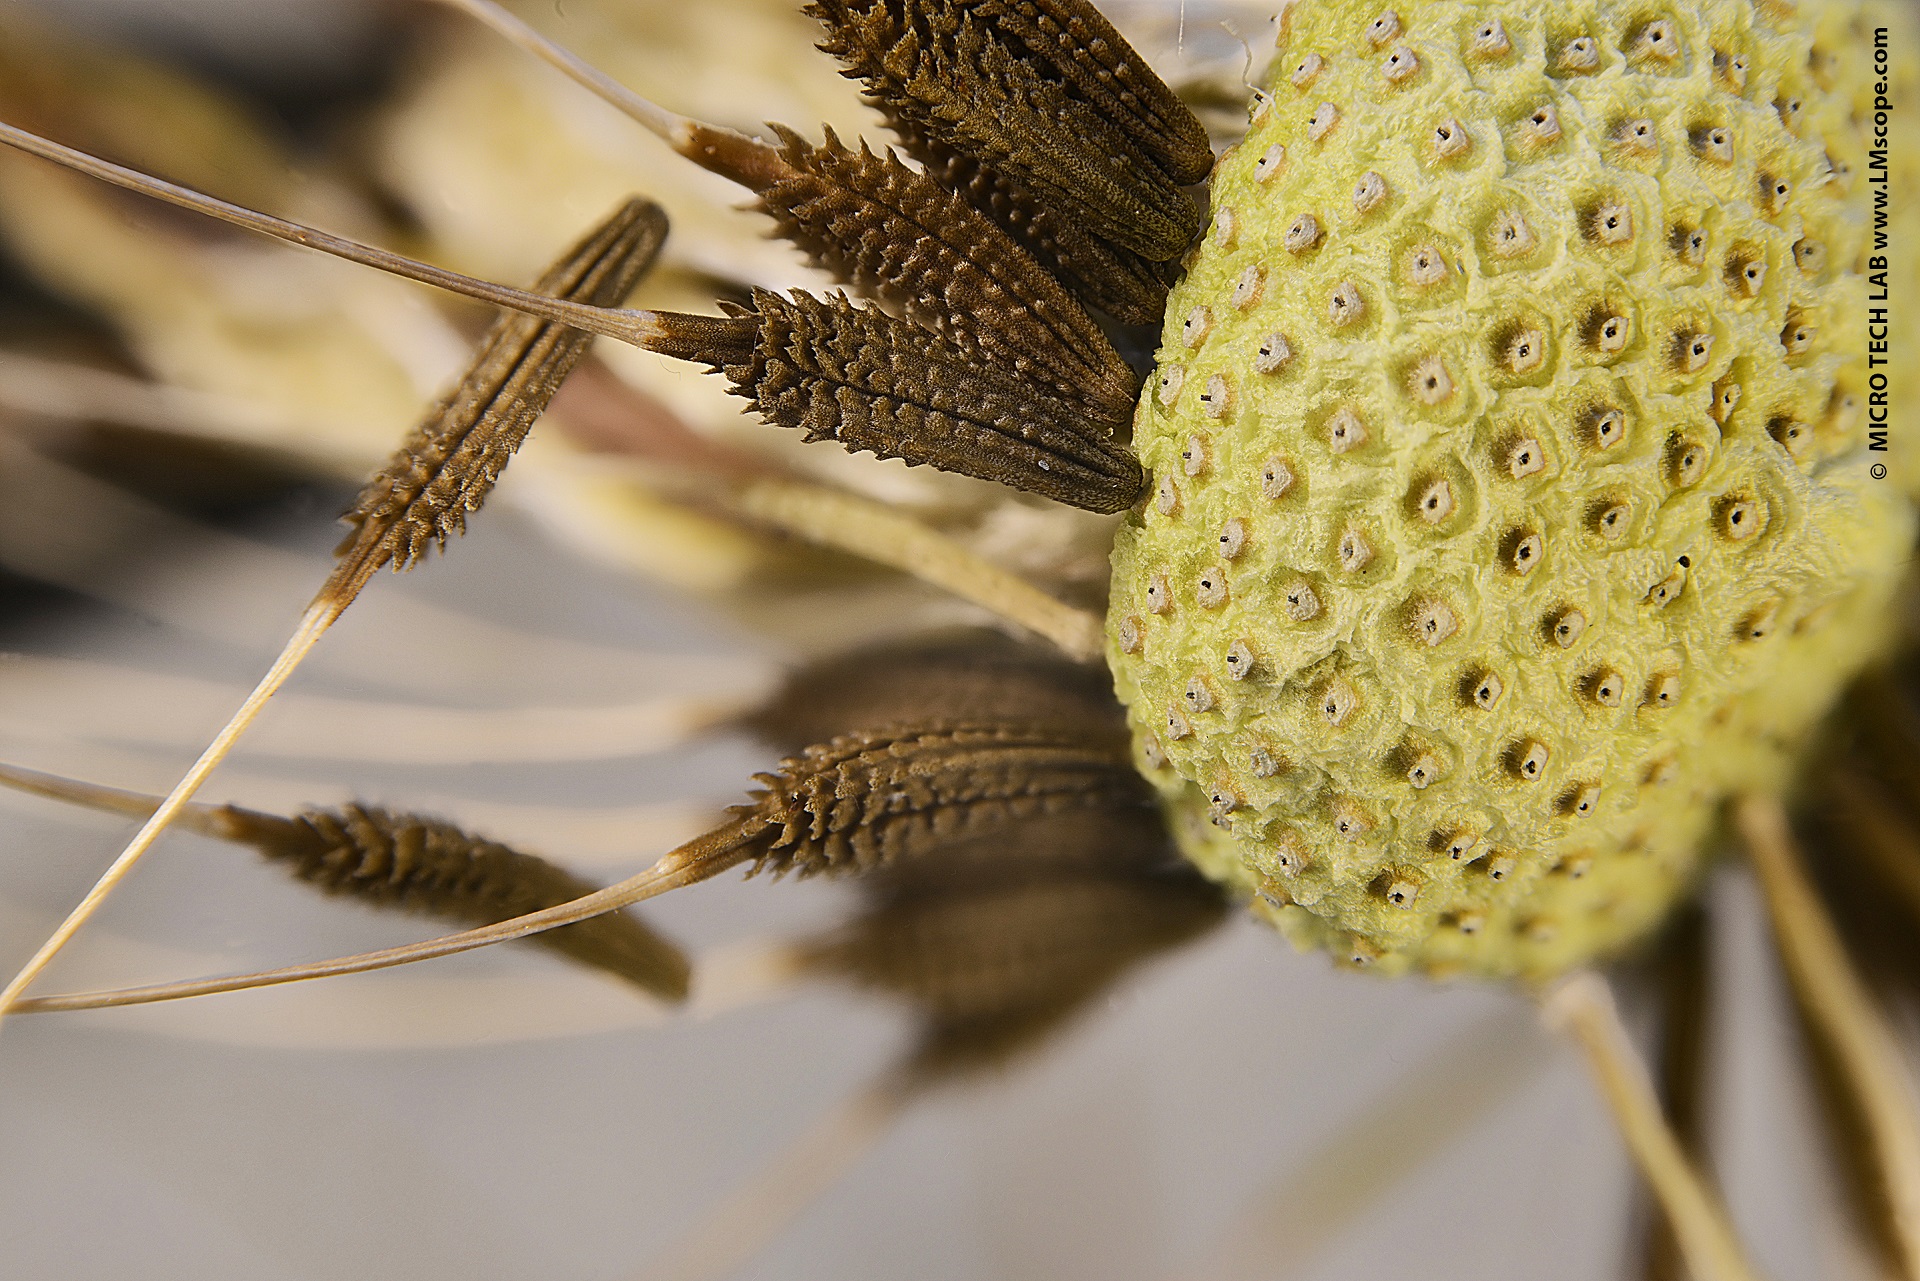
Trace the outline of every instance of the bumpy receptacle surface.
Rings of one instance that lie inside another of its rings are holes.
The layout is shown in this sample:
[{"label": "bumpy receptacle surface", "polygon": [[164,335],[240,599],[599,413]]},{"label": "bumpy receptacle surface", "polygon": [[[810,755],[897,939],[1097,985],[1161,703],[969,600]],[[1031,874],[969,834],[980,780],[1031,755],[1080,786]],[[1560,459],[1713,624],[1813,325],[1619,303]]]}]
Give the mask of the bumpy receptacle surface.
[{"label": "bumpy receptacle surface", "polygon": [[1390,970],[1545,976],[1640,935],[1692,881],[1725,796],[1781,788],[1814,721],[1887,634],[1887,602],[1913,533],[1900,478],[1872,479],[1866,431],[1869,226],[1866,145],[1848,110],[1853,88],[1801,18],[1731,0],[1665,7],[1584,2],[1380,4],[1306,0],[1292,11],[1270,91],[1247,138],[1216,170],[1212,223],[1170,310],[1159,369],[1136,418],[1137,447],[1154,489],[1119,536],[1109,651],[1143,771],[1161,789],[1186,852],[1296,939]]}]

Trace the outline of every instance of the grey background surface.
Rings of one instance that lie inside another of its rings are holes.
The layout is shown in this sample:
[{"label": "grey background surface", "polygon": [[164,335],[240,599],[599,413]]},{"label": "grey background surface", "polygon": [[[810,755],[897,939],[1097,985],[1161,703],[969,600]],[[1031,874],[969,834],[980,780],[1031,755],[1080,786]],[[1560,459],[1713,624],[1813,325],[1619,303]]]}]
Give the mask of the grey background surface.
[{"label": "grey background surface", "polygon": [[[691,1220],[889,1062],[907,1031],[894,1011],[833,992],[807,991],[703,1017],[659,1018],[610,987],[543,958],[500,950],[385,974],[147,1010],[13,1019],[0,1032],[0,1273],[25,1278],[618,1278],[638,1273]],[[1633,1273],[1637,1215],[1630,1170],[1579,1063],[1506,992],[1341,974],[1243,920],[1128,985],[1045,1055],[986,1085],[921,1105],[740,1275],[753,1278],[1099,1279],[1216,1278],[1613,1278]],[[659,655],[691,655],[706,674],[767,669],[783,657],[675,597],[564,557],[508,512],[490,512],[446,561],[374,588],[301,679],[308,691],[351,699],[405,689],[424,611],[474,622],[475,705],[582,704],[658,691]],[[315,500],[272,515],[234,547],[106,546],[130,566],[123,604],[74,609],[10,633],[14,648],[241,686],[253,679],[327,565],[331,511]],[[1724,1081],[1714,1125],[1728,1197],[1766,1272],[1781,1279],[1864,1275],[1841,1230],[1748,885],[1729,873],[1712,884],[1733,1008],[1714,1033]],[[233,849],[175,834],[46,979],[46,991],[335,955],[434,931],[309,898]],[[599,761],[403,767],[240,755],[233,769],[378,801],[454,795],[560,810],[731,799],[764,753],[724,737],[687,750]],[[296,0],[42,0],[111,32],[291,73],[364,53],[371,7]],[[126,823],[0,798],[0,964],[21,961],[116,849]],[[828,922],[841,899],[832,887],[728,880],[659,903],[650,917],[701,952]],[[109,742],[74,748],[14,729],[0,733],[4,756],[161,791],[193,753]],[[610,878],[659,852],[642,842],[593,866]]]}]

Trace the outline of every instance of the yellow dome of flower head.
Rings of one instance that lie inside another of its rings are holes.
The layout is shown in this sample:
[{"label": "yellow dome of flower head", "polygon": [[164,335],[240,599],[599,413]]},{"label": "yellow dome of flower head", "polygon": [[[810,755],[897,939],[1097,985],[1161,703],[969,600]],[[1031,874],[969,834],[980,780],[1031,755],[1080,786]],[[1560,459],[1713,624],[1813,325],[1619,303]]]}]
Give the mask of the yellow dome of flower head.
[{"label": "yellow dome of flower head", "polygon": [[[1899,478],[1874,479],[1867,427],[1868,219],[1858,129],[1846,123],[1861,73],[1811,58],[1813,31],[1788,9],[1724,0],[1667,8],[1596,3],[1308,3],[1284,19],[1274,82],[1246,139],[1216,169],[1213,222],[1170,306],[1159,368],[1137,415],[1136,445],[1154,488],[1118,537],[1108,648],[1142,768],[1160,790],[1186,854],[1293,938],[1384,969],[1542,978],[1631,943],[1693,882],[1727,796],[1783,788],[1804,740],[1847,678],[1879,649],[1914,523]],[[1853,160],[1852,180],[1830,176],[1828,154]]]}]

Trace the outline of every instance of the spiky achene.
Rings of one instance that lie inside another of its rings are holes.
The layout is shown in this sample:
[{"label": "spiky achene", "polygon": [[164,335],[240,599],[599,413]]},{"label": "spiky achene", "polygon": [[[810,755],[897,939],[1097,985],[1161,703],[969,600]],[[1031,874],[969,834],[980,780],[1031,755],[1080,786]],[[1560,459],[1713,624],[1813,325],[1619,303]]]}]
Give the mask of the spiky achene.
[{"label": "spiky achene", "polygon": [[[498,320],[480,344],[480,353],[460,383],[428,414],[390,460],[370,478],[343,519],[353,528],[338,550],[342,563],[331,586],[335,591],[388,563],[403,570],[465,527],[466,517],[477,511],[534,423],[593,341],[593,335],[511,312]],[[535,292],[603,308],[623,304],[654,260],[667,232],[664,214],[649,201],[631,200],[586,236],[533,286]]]},{"label": "spiky achene", "polygon": [[770,420],[847,447],[981,477],[1098,512],[1122,511],[1140,495],[1141,479],[1122,438],[1136,383],[1086,309],[1105,310],[1127,324],[1156,320],[1170,265],[1198,232],[1200,207],[1181,189],[1208,174],[1212,157],[1203,128],[1091,6],[1074,0],[1027,3],[834,3],[811,6],[830,33],[823,45],[861,79],[922,170],[828,142],[815,148],[783,128],[781,151],[693,122],[679,130],[683,152],[757,191],[782,232],[841,278],[897,304],[926,331],[844,303],[761,294],[730,328],[696,317],[668,316],[657,349],[713,364]]},{"label": "spiky achene", "polygon": [[[923,1033],[908,1065],[913,1079],[926,1083],[997,1064],[1040,1043],[1131,968],[1214,928],[1225,919],[1228,901],[1181,860],[1131,771],[1105,772],[1124,759],[1125,725],[1103,679],[1086,668],[989,634],[961,633],[857,651],[808,666],[746,723],[779,747],[815,741],[851,725],[879,727],[931,716],[1005,726],[992,740],[940,743],[942,757],[966,764],[966,779],[943,768],[944,782],[928,774],[920,750],[862,763],[863,793],[907,774],[923,793],[1005,792],[993,779],[1009,764],[1029,776],[1019,795],[852,834],[836,869],[860,864],[863,911],[799,947],[803,970],[889,994],[919,1013]],[[842,755],[815,748],[799,758],[809,762]],[[837,811],[846,817],[870,808],[864,802]],[[778,785],[790,796],[797,778]]]},{"label": "spiky achene", "polygon": [[[350,804],[332,810],[308,810],[289,818],[228,806],[214,808],[207,825],[225,838],[248,843],[299,879],[326,892],[364,902],[477,925],[489,924],[579,898],[597,887],[544,860],[472,834],[441,820]],[[680,950],[626,912],[613,912],[536,936],[544,945],[579,962],[601,968],[668,1000],[686,997],[691,966]]]},{"label": "spiky achene", "polygon": [[1128,449],[1105,432],[1092,430],[1046,389],[982,359],[982,352],[922,331],[875,308],[854,306],[844,298],[818,299],[797,291],[790,299],[756,289],[751,308],[737,308],[729,318],[665,315],[657,350],[712,365],[773,424],[802,430],[809,441],[834,440],[846,448],[992,480],[1097,512],[1116,512],[1132,504],[1142,487],[1141,470]]}]

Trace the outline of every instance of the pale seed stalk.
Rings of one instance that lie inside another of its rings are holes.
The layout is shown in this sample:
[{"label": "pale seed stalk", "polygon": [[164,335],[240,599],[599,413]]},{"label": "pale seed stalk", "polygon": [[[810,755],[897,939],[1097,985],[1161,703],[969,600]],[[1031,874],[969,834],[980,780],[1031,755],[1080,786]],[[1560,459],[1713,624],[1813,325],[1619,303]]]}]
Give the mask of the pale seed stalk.
[{"label": "pale seed stalk", "polygon": [[[357,530],[280,654],[247,698],[74,909],[0,992],[0,1020],[143,858],[263,709],[380,567],[406,568],[432,543],[464,528],[465,516],[478,508],[514,450],[591,340],[585,333],[517,316],[497,323],[455,393],[437,407],[363,491],[351,515]],[[657,253],[666,233],[664,216],[650,203],[630,200],[551,268],[537,286],[573,305],[622,301]],[[0,125],[0,138],[102,177],[130,172]],[[243,224],[261,226],[279,221],[243,210]],[[144,191],[167,185],[133,174]],[[209,200],[187,192],[199,208]]]},{"label": "pale seed stalk", "polygon": [[0,1020],[17,1007],[21,993],[35,980],[132,870],[170,823],[178,816],[214,769],[345,608],[346,601],[325,600],[310,606],[291,640],[243,704],[156,809],[102,876],[0,993]]},{"label": "pale seed stalk", "polygon": [[714,862],[688,856],[684,846],[641,873],[584,897],[490,925],[416,943],[321,961],[243,974],[174,983],[19,1000],[12,1008],[23,1013],[59,1012],[153,1003],[365,972],[445,956],[526,937],[613,911],[706,878],[751,856],[747,849]]},{"label": "pale seed stalk", "polygon": [[1582,972],[1565,981],[1543,999],[1542,1018],[1551,1028],[1567,1033],[1581,1048],[1626,1144],[1669,1219],[1681,1252],[1698,1281],[1758,1281],[1721,1203],[1686,1157],[1678,1139],[1663,1116],[1647,1067],[1628,1038],[1607,982],[1591,972]]},{"label": "pale seed stalk", "polygon": [[1777,944],[1797,999],[1810,1026],[1830,1049],[1841,1081],[1864,1121],[1906,1278],[1920,1278],[1920,1115],[1892,1033],[1847,957],[1843,944],[1802,870],[1784,810],[1776,799],[1748,796],[1737,807],[1736,816],[1750,860],[1764,892]]},{"label": "pale seed stalk", "polygon": [[655,314],[639,310],[596,306],[494,284],[308,226],[246,208],[127,168],[5,123],[0,123],[0,143],[112,184],[215,219],[222,222],[479,301],[641,346],[659,338]]},{"label": "pale seed stalk", "polygon": [[728,821],[663,856],[653,867],[603,890],[478,928],[413,944],[250,974],[22,1001],[17,1009],[49,1011],[141,1004],[367,971],[453,954],[573,924],[703,880],[750,861],[754,870],[803,876],[861,874],[924,855],[944,841],[996,828],[1010,807],[1097,810],[1140,803],[1139,781],[1111,743],[1088,743],[1073,729],[986,724],[895,728],[841,736],[782,762],[778,772],[763,773],[753,805],[735,807]]},{"label": "pale seed stalk", "polygon": [[851,494],[801,482],[769,479],[750,482],[734,492],[733,503],[741,513],[815,543],[898,569],[979,606],[1026,631],[1046,639],[1076,661],[1097,661],[1104,650],[1104,626],[1098,615],[1058,601],[1024,579],[989,562],[948,537],[881,504]]}]

